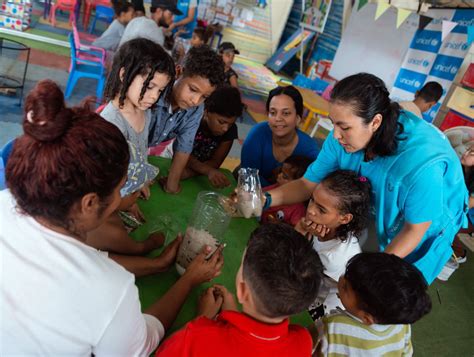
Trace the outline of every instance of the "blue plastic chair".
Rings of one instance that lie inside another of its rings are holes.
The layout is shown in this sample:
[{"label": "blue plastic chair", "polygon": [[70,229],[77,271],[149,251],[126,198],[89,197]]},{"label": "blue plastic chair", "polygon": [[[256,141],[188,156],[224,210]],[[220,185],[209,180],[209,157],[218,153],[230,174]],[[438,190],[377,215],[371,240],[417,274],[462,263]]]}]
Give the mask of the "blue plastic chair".
[{"label": "blue plastic chair", "polygon": [[94,32],[97,20],[101,20],[106,22],[109,24],[112,22],[115,14],[113,9],[109,7],[101,5],[97,5],[95,10],[95,14],[94,19],[90,27],[89,33],[93,33]]},{"label": "blue plastic chair", "polygon": [[293,85],[298,86],[304,88],[310,89],[317,92],[320,96],[329,85],[329,83],[321,79],[316,77],[315,79],[310,79],[300,73],[299,72],[293,81]]},{"label": "blue plastic chair", "polygon": [[70,72],[66,86],[65,97],[67,100],[71,96],[73,89],[80,78],[88,78],[97,79],[98,81],[96,92],[97,101],[101,102],[105,81],[105,67],[99,62],[83,59],[78,59],[77,54],[81,53],[100,58],[103,54],[96,51],[81,49],[77,49],[75,45],[73,34],[69,33],[69,40],[71,51],[71,63]]},{"label": "blue plastic chair", "polygon": [[14,138],[4,145],[4,146],[0,151],[0,190],[4,190],[6,188],[5,171],[6,166],[13,147],[14,141],[15,143],[16,138]]}]

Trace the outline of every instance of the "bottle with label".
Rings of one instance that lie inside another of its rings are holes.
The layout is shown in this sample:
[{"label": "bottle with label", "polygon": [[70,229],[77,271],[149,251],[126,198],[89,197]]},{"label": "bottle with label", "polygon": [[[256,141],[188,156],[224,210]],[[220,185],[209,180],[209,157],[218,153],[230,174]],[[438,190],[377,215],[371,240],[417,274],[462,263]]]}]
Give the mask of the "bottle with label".
[{"label": "bottle with label", "polygon": [[239,173],[237,191],[238,209],[245,218],[249,218],[253,216],[260,217],[262,213],[262,190],[259,178],[259,170],[252,168],[240,168]]}]

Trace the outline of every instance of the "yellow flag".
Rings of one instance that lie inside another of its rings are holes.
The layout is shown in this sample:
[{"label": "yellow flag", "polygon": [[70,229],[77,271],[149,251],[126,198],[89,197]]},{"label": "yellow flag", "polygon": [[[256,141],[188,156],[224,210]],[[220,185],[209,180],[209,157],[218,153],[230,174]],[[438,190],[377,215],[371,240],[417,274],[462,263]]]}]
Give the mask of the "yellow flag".
[{"label": "yellow flag", "polygon": [[383,2],[378,2],[375,16],[375,20],[377,20],[389,7],[390,9],[390,4]]},{"label": "yellow flag", "polygon": [[411,11],[404,9],[398,8],[397,21],[396,27],[399,28],[402,23],[406,20],[411,13]]}]

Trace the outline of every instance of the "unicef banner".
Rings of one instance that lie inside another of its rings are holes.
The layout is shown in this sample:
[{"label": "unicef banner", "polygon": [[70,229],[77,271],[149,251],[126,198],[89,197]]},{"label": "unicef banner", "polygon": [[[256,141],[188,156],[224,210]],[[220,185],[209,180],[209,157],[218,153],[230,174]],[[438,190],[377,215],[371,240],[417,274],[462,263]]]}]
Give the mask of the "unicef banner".
[{"label": "unicef banner", "polygon": [[[424,114],[424,119],[429,122],[433,121],[450,86],[461,66],[468,49],[467,40],[467,27],[474,25],[474,10],[467,9],[465,10],[444,10],[438,11],[432,10],[425,15],[434,18],[424,30],[418,30],[415,34],[394,84],[391,95],[394,100],[413,100],[415,92],[421,88],[426,82],[433,81],[440,83],[444,90],[443,96],[437,104],[428,112]],[[452,21],[458,24],[442,42],[442,20]]]}]

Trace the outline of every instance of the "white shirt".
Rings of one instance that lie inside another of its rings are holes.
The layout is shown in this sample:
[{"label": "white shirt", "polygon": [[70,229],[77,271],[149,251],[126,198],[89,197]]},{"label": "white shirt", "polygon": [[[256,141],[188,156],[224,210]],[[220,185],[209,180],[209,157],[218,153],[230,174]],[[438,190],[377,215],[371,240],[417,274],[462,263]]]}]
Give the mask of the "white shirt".
[{"label": "white shirt", "polygon": [[128,23],[126,27],[122,37],[120,41],[119,47],[124,43],[132,39],[139,38],[145,38],[150,40],[162,46],[164,45],[164,36],[162,28],[158,26],[156,22],[153,20],[144,16],[142,16],[133,19]]},{"label": "white shirt", "polygon": [[357,238],[350,234],[344,243],[339,239],[333,239],[323,242],[318,240],[316,236],[313,237],[313,246],[320,258],[324,268],[324,274],[325,274],[337,282],[340,276],[345,273],[346,265],[349,260],[355,255],[361,253],[361,249]]},{"label": "white shirt", "polygon": [[155,317],[141,313],[137,289],[134,283],[134,276],[99,251],[71,237],[57,233],[43,226],[31,217],[20,213],[16,206],[16,202],[9,190],[0,191],[0,274],[1,278],[0,295],[0,355],[91,356],[92,352],[96,356],[148,356],[156,347],[164,334],[164,327]]}]

